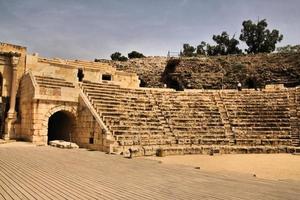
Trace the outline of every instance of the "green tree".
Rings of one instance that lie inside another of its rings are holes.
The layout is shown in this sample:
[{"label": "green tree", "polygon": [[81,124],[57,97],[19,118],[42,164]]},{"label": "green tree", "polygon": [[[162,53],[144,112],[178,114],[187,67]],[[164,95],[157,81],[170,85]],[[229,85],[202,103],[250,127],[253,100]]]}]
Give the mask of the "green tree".
[{"label": "green tree", "polygon": [[246,49],[247,54],[248,53],[257,53],[264,52],[269,53],[275,50],[275,46],[277,42],[279,42],[283,39],[283,35],[278,33],[280,32],[279,31],[275,29],[271,31],[267,28],[268,25],[265,18],[264,20],[261,20],[256,23],[254,23],[250,20],[245,21],[242,23],[243,27],[241,31],[240,40],[246,42],[247,46],[248,44],[248,49]]},{"label": "green tree", "polygon": [[183,44],[183,52],[182,50],[181,56],[190,57],[194,56],[195,55],[194,53],[196,49],[192,46],[190,46],[190,45],[186,43],[187,44]]},{"label": "green tree", "polygon": [[211,45],[203,41],[202,41],[200,45],[197,46],[196,54],[199,55],[208,55],[212,56],[219,55],[238,54],[242,54],[242,50],[238,48],[239,41],[234,38],[235,37],[234,35],[231,39],[228,34],[228,33],[224,31],[219,35],[213,35],[212,39],[213,39],[216,44],[217,45]]},{"label": "green tree", "polygon": [[234,35],[231,39],[228,34],[228,33],[224,31],[224,32],[221,33],[221,35],[213,35],[213,38],[212,38],[217,44],[217,45],[213,47],[213,54],[216,55],[222,55],[235,54],[239,54],[243,51],[236,46],[239,44],[239,41],[234,38],[235,37]]},{"label": "green tree", "polygon": [[112,60],[117,61],[118,61],[121,56],[121,53],[120,52],[116,52],[112,54],[110,55],[112,56],[110,56]]},{"label": "green tree", "polygon": [[143,54],[136,51],[131,51],[133,52],[128,53],[128,57],[129,59],[138,58],[144,58],[145,56]]},{"label": "green tree", "polygon": [[127,61],[129,59],[125,56],[121,56],[120,58],[119,56],[119,61]]},{"label": "green tree", "polygon": [[196,50],[196,54],[199,55],[206,55],[207,51],[206,53],[206,49],[207,43],[203,41],[200,43],[201,44],[197,46]]},{"label": "green tree", "polygon": [[206,49],[207,55],[212,56],[217,55],[216,46],[213,46],[209,44],[207,44]]},{"label": "green tree", "polygon": [[236,36],[234,35],[229,41],[227,47],[227,54],[241,54],[242,52],[242,51],[239,47],[238,49],[239,41],[234,38]]},{"label": "green tree", "polygon": [[110,56],[112,60],[117,61],[126,61],[129,59],[127,57],[123,56],[122,55],[120,52],[116,52],[112,54],[110,55],[112,56]]}]

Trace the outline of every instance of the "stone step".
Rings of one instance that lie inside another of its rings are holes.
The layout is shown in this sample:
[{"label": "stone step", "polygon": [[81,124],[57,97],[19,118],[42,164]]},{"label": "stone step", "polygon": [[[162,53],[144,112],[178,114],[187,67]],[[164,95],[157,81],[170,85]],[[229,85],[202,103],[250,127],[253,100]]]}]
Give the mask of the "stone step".
[{"label": "stone step", "polygon": [[143,103],[147,104],[149,101],[146,99],[136,98],[132,97],[122,98],[117,98],[105,96],[93,97],[95,96],[88,95],[90,100],[94,102],[99,102],[101,103],[103,101],[119,102],[126,103],[139,103],[143,104]]},{"label": "stone step", "polygon": [[101,83],[89,82],[84,80],[83,83],[83,87],[87,87],[99,89],[100,87],[103,88],[120,88],[120,85],[108,83]]},{"label": "stone step", "polygon": [[153,131],[151,130],[159,131],[157,130],[162,131],[163,131],[163,128],[158,126],[144,125],[136,126],[120,125],[112,125],[114,126],[109,126],[110,129],[115,130],[130,130],[137,131],[141,130],[142,131],[146,130]]},{"label": "stone step", "polygon": [[53,84],[62,84],[69,85],[73,85],[73,83],[69,82],[65,81],[67,80],[55,79],[40,78],[34,77],[36,78],[36,82],[38,83]]},{"label": "stone step", "polygon": [[118,122],[127,123],[129,121],[133,121],[150,123],[150,122],[153,123],[160,123],[160,121],[156,118],[138,118],[136,119],[128,118],[128,116],[120,115],[104,115],[106,116],[101,116],[103,117],[103,121],[108,121],[112,123],[114,122]]},{"label": "stone step", "polygon": [[258,127],[260,126],[254,127],[256,126],[249,127],[249,125],[242,126],[238,124],[236,125],[231,125],[236,129],[234,130],[239,130],[256,131],[274,131],[272,132],[279,131],[290,131],[291,129],[291,127],[268,127],[266,126],[262,127],[264,126]]},{"label": "stone step", "polygon": [[291,125],[290,123],[281,122],[277,122],[269,123],[271,122],[265,123],[267,122],[257,122],[249,120],[245,121],[244,121],[237,119],[235,120],[230,120],[230,122],[231,126],[236,127],[271,127],[269,128],[276,127],[285,127],[283,128],[289,127],[290,129]]},{"label": "stone step", "polygon": [[271,113],[269,114],[264,114],[258,115],[260,114],[255,115],[247,114],[240,115],[236,115],[229,113],[229,118],[234,119],[240,119],[242,120],[247,119],[252,120],[250,119],[255,119],[259,118],[261,119],[276,120],[280,121],[280,119],[290,119],[290,115],[288,113],[279,115],[280,114],[276,115],[272,115]]},{"label": "stone step", "polygon": [[113,134],[116,135],[147,135],[145,134],[154,135],[162,135],[164,134],[162,130],[113,130]]},{"label": "stone step", "polygon": [[67,82],[67,81],[61,78],[56,78],[40,76],[34,76],[38,85],[41,87],[57,88],[64,87],[68,87],[75,88],[75,87],[72,82]]},{"label": "stone step", "polygon": [[34,77],[38,80],[44,80],[59,81],[65,81],[65,79],[61,78],[46,76],[34,75]]}]

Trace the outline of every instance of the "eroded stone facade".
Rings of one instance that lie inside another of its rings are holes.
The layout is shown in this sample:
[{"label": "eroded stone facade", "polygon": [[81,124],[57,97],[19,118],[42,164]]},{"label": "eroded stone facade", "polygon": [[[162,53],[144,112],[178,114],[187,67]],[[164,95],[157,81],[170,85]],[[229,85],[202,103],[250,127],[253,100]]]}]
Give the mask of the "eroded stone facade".
[{"label": "eroded stone facade", "polygon": [[107,62],[97,62],[40,58],[38,54],[28,55],[25,47],[0,43],[0,70],[2,77],[2,137],[6,139],[20,139],[33,142],[41,145],[47,145],[50,139],[61,139],[74,142],[83,147],[112,153],[138,155],[163,155],[205,153],[256,153],[279,152],[295,152],[300,144],[300,87],[286,88],[281,85],[268,86],[261,91],[251,90],[244,90],[240,92],[236,90],[187,90],[179,92],[171,89],[139,88],[140,81],[138,76],[134,73],[118,71]]}]

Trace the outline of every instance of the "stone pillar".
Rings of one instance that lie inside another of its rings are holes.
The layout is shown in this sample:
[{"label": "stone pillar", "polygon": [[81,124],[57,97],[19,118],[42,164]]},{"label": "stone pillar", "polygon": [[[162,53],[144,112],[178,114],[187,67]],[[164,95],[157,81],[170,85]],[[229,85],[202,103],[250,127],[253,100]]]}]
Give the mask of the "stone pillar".
[{"label": "stone pillar", "polygon": [[15,138],[15,135],[14,124],[17,118],[17,114],[15,110],[16,99],[17,89],[17,66],[19,62],[20,56],[19,54],[14,54],[11,56],[12,72],[11,86],[10,99],[10,108],[7,114],[7,117],[5,121],[5,130],[4,139],[7,140]]}]

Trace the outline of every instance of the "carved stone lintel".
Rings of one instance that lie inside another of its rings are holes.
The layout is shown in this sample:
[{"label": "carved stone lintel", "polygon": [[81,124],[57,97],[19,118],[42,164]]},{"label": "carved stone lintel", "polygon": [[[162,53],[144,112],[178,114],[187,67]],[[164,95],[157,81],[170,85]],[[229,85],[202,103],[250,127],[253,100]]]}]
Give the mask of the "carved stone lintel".
[{"label": "carved stone lintel", "polygon": [[20,57],[21,55],[21,53],[17,52],[9,51],[11,52],[0,52],[0,55],[7,56],[7,57],[11,57],[15,56],[16,57]]},{"label": "carved stone lintel", "polygon": [[19,56],[12,56],[11,58],[11,62],[13,66],[13,68],[16,68],[19,62],[20,58]]}]

